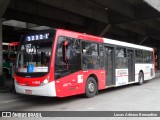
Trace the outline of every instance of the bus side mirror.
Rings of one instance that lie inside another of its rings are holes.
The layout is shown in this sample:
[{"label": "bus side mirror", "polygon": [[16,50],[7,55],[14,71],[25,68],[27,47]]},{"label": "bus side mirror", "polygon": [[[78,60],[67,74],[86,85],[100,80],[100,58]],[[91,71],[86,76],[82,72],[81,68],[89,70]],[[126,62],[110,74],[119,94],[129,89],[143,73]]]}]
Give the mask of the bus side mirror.
[{"label": "bus side mirror", "polygon": [[67,70],[68,68],[68,58],[69,60],[67,53],[67,47],[69,43],[69,41],[65,40],[63,43],[63,50],[64,54],[63,55],[63,59],[65,62],[67,66]]},{"label": "bus side mirror", "polygon": [[67,53],[67,47],[69,43],[67,40],[66,41],[65,40],[63,44],[64,50],[64,56],[63,56],[65,61],[68,60]]}]

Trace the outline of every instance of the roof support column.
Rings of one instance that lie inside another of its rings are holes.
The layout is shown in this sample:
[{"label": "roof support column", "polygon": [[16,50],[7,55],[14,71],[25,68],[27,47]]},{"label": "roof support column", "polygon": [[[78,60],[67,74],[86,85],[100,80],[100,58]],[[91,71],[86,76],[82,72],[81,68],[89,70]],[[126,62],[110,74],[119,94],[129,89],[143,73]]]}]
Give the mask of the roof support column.
[{"label": "roof support column", "polygon": [[2,72],[3,69],[3,55],[2,51],[3,53],[2,48],[2,18],[11,0],[1,0],[0,3],[1,7],[0,8],[0,86],[4,86],[4,85],[3,70]]},{"label": "roof support column", "polygon": [[143,45],[141,44],[148,39],[147,35],[145,38],[144,36],[144,40],[143,38],[139,43],[139,45]]},{"label": "roof support column", "polygon": [[4,80],[2,76],[3,76],[2,71],[3,65],[3,61],[2,57],[3,59],[2,48],[2,18],[0,18],[0,86],[3,86],[4,84]]},{"label": "roof support column", "polygon": [[100,34],[99,36],[103,37],[107,31],[111,28],[111,24],[108,24]]},{"label": "roof support column", "polygon": [[1,7],[0,5],[0,18],[3,17],[4,14],[11,0],[1,0],[0,3]]}]

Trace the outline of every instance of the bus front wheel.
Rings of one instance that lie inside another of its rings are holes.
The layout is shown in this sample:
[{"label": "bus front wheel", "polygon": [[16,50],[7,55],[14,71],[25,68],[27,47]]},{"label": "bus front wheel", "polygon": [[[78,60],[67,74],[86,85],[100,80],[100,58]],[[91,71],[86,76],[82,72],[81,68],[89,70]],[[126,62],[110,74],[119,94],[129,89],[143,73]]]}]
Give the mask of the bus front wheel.
[{"label": "bus front wheel", "polygon": [[144,76],[142,72],[140,72],[139,75],[139,85],[142,85],[144,82]]},{"label": "bus front wheel", "polygon": [[95,79],[96,78],[90,77],[89,77],[86,83],[85,90],[85,96],[89,98],[92,97],[94,97],[96,95],[97,91],[97,83]]}]

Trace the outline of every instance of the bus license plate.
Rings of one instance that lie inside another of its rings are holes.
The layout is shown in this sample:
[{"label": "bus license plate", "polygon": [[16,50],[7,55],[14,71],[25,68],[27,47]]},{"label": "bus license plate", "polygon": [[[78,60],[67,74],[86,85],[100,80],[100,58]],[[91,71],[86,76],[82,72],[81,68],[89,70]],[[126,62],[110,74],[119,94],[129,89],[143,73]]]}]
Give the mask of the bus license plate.
[{"label": "bus license plate", "polygon": [[32,94],[32,90],[25,90],[25,93],[28,94]]}]

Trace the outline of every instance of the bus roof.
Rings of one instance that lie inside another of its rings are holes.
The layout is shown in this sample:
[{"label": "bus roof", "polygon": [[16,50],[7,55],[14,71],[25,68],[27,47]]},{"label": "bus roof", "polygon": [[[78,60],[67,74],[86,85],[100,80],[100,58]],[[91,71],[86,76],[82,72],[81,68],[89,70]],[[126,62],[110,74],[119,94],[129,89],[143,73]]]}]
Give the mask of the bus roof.
[{"label": "bus roof", "polygon": [[152,51],[154,49],[149,47],[148,47],[134,44],[120,41],[110,39],[106,38],[104,38],[104,43],[108,43],[109,44],[122,46],[126,47],[139,49]]},{"label": "bus roof", "polygon": [[[60,31],[64,31],[68,33],[74,33],[71,35],[76,34],[78,34],[79,38],[85,39],[86,38],[94,39],[94,41],[100,42],[102,40],[105,42],[103,43],[108,43],[109,44],[122,46],[126,47],[139,49],[152,51],[153,49],[154,48],[139,45],[134,44],[120,41],[106,38],[104,38],[92,35],[82,33],[76,32],[71,31],[62,29],[56,29]],[[85,40],[89,40],[89,39],[87,39]]]}]

